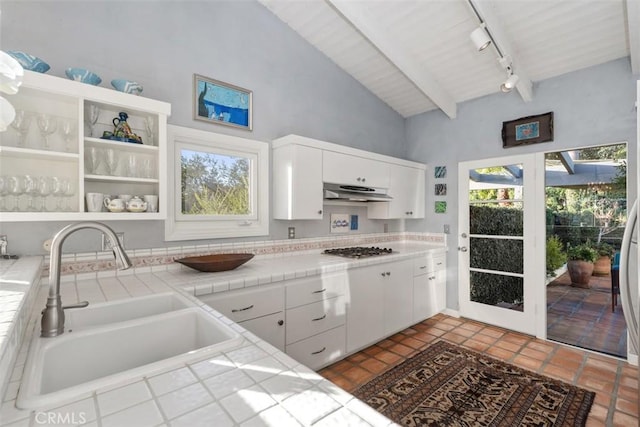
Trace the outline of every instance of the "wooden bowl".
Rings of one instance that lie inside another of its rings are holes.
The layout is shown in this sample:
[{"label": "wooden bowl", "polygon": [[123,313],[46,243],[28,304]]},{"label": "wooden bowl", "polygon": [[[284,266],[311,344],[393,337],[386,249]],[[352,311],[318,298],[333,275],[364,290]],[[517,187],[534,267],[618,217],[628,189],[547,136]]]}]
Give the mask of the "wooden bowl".
[{"label": "wooden bowl", "polygon": [[254,254],[244,254],[218,254],[190,257],[176,259],[175,262],[177,262],[202,272],[216,272],[232,270],[247,262],[254,257]]}]

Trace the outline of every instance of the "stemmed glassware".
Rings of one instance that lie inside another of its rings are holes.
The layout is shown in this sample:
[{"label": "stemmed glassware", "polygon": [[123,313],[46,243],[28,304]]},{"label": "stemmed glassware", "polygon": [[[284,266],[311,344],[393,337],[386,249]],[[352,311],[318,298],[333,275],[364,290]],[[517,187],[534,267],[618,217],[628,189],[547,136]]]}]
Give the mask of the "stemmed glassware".
[{"label": "stemmed glassware", "polygon": [[155,124],[153,116],[146,116],[145,119],[145,128],[149,143],[154,146],[154,134]]},{"label": "stemmed glassware", "polygon": [[8,194],[9,196],[9,179],[6,175],[1,175],[0,178],[0,212],[8,211],[7,210],[6,203],[5,199]]},{"label": "stemmed glassware", "polygon": [[19,147],[24,147],[26,143],[26,137],[28,133],[30,127],[32,116],[31,114],[23,110],[16,110],[15,117],[11,125],[16,131],[18,133],[18,137],[16,145]]},{"label": "stemmed glassware", "polygon": [[44,212],[48,211],[46,204],[46,197],[53,193],[53,178],[45,176],[39,176],[37,183],[37,188],[38,194],[41,198],[41,205],[38,211]]},{"label": "stemmed glassware", "polygon": [[93,137],[94,135],[94,129],[95,125],[97,122],[99,117],[100,111],[99,107],[95,105],[89,105],[87,117],[86,115],[85,120],[86,121],[89,127],[90,132],[89,136]]},{"label": "stemmed glassware", "polygon": [[107,173],[112,176],[116,174],[116,171],[118,166],[119,160],[118,152],[112,148],[108,148],[104,150],[105,159],[105,163],[107,167]]},{"label": "stemmed glassware", "polygon": [[75,188],[73,183],[69,180],[66,181],[64,197],[65,195],[64,210],[64,211],[68,212],[72,212],[73,210],[70,204],[70,202],[72,198],[75,194]]},{"label": "stemmed glassware", "polygon": [[60,129],[64,139],[65,143],[65,151],[67,152],[71,151],[71,145],[72,137],[75,131],[75,125],[73,120],[66,118],[62,118],[60,124]]},{"label": "stemmed glassware", "polygon": [[53,181],[53,189],[52,194],[56,201],[54,210],[57,212],[63,211],[62,202],[63,199],[67,190],[67,185],[68,181],[66,179],[54,176],[52,179]]},{"label": "stemmed glassware", "polygon": [[44,144],[43,148],[46,150],[50,150],[49,136],[56,132],[57,126],[57,122],[52,116],[45,114],[39,114],[37,118],[37,123],[44,140]]},{"label": "stemmed glassware", "polygon": [[38,187],[38,183],[37,179],[29,175],[25,175],[23,178],[24,182],[24,193],[28,196],[27,200],[27,204],[26,211],[32,212],[37,211],[34,202],[35,197],[39,195]]},{"label": "stemmed glassware", "polygon": [[19,198],[24,192],[24,180],[22,176],[18,175],[13,175],[9,177],[9,186],[8,191],[14,198],[14,205],[11,210],[15,212],[20,211],[19,202]]},{"label": "stemmed glassware", "polygon": [[85,160],[86,172],[92,174],[97,174],[99,166],[101,162],[101,155],[100,150],[96,147],[87,147],[85,150]]}]

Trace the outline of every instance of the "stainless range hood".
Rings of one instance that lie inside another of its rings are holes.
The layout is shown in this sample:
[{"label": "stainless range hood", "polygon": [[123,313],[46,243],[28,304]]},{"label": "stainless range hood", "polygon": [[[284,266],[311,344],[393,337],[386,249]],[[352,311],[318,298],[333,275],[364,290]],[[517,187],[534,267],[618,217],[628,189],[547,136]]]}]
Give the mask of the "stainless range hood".
[{"label": "stainless range hood", "polygon": [[360,202],[387,202],[393,199],[392,197],[386,194],[386,190],[376,188],[360,186],[334,184],[330,183],[324,183],[324,199],[331,200],[340,200]]}]

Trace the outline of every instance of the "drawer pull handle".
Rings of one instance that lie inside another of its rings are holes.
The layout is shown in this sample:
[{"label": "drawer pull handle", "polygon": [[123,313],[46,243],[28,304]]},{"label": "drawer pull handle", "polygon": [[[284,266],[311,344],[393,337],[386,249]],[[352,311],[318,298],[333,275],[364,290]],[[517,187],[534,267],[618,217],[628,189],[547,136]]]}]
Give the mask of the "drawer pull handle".
[{"label": "drawer pull handle", "polygon": [[325,292],[326,290],[326,288],[324,288],[320,290],[313,291],[312,294],[316,294]]},{"label": "drawer pull handle", "polygon": [[439,262],[435,265],[441,265],[444,263],[441,262]]},{"label": "drawer pull handle", "polygon": [[319,354],[325,351],[326,349],[326,347],[323,347],[321,350],[317,351],[311,353],[311,355],[314,355]]},{"label": "drawer pull handle", "polygon": [[324,315],[318,318],[315,318],[311,320],[313,321],[317,321],[325,319],[327,315],[326,316],[326,312]]},{"label": "drawer pull handle", "polygon": [[282,320],[278,320],[277,324],[280,326],[284,325],[284,321]]},{"label": "drawer pull handle", "polygon": [[420,266],[419,269],[426,269],[426,266]]},{"label": "drawer pull handle", "polygon": [[250,309],[254,307],[254,305],[253,304],[249,306],[244,308],[238,309],[232,309],[231,312],[233,313],[245,311]]}]

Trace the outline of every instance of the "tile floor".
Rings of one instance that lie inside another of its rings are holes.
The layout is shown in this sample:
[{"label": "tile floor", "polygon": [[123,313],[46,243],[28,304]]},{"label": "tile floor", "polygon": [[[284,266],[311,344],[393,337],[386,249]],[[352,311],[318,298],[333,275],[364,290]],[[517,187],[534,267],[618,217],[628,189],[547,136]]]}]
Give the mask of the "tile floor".
[{"label": "tile floor", "polygon": [[571,287],[568,273],[565,273],[552,282],[547,287],[547,338],[556,341],[625,358],[627,353],[626,326],[619,297],[612,313],[611,307],[611,281],[610,276],[592,276],[590,281],[591,289],[586,289]]},{"label": "tile floor", "polygon": [[533,337],[478,322],[440,314],[404,330],[341,361],[322,369],[319,373],[347,391],[351,391],[383,372],[430,345],[434,340],[443,339],[535,372],[573,384],[596,392],[596,398],[589,415],[587,426],[638,426],[638,383],[637,368],[622,360],[569,347],[561,344],[540,340]]}]

